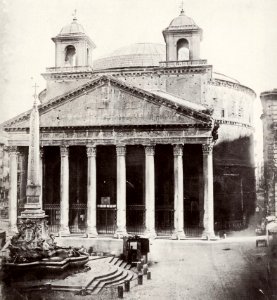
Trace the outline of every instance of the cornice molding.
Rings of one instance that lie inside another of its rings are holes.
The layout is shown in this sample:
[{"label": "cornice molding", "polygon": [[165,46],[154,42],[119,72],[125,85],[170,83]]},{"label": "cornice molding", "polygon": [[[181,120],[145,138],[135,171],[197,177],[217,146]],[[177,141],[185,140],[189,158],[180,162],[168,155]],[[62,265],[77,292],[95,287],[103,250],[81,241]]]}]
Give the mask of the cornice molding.
[{"label": "cornice molding", "polygon": [[243,85],[236,83],[234,83],[229,81],[213,78],[215,79],[210,79],[207,83],[214,86],[221,86],[237,90],[244,92],[248,94],[253,97],[255,97],[257,96],[255,92],[251,89]]},{"label": "cornice molding", "polygon": [[149,67],[119,68],[103,69],[88,71],[80,71],[66,72],[60,71],[54,72],[54,71],[42,73],[42,76],[46,79],[58,80],[67,79],[84,79],[86,78],[91,79],[97,76],[101,76],[105,74],[109,73],[110,76],[116,77],[120,76],[125,77],[144,76],[167,75],[175,74],[198,73],[206,73],[212,69],[212,65],[188,65],[190,66],[175,67],[177,66],[167,67]]}]

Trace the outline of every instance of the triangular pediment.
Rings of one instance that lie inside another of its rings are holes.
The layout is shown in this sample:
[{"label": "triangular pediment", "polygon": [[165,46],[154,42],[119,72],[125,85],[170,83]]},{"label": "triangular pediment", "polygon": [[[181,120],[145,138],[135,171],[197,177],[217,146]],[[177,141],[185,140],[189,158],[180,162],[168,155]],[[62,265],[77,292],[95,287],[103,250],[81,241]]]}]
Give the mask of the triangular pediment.
[{"label": "triangular pediment", "polygon": [[[106,76],[101,76],[94,80],[79,87],[40,106],[39,110],[40,116],[40,127],[108,126],[135,125],[140,125],[187,124],[210,124],[213,118],[202,111],[194,109],[180,102],[177,103],[167,98],[129,85],[112,77]],[[3,127],[18,127],[22,128],[29,127],[29,117],[30,111],[25,113],[7,122]]]}]

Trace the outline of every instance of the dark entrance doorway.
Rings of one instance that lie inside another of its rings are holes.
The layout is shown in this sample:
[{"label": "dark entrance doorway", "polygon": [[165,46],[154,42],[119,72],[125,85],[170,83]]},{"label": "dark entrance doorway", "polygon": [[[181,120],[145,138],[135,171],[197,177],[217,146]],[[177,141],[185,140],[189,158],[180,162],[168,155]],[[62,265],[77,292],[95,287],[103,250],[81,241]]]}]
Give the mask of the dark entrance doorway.
[{"label": "dark entrance doorway", "polygon": [[109,234],[113,234],[116,229],[116,169],[116,150],[115,146],[98,146],[97,149],[97,229],[98,233]]},{"label": "dark entrance doorway", "polygon": [[143,146],[137,145],[135,146],[127,146],[126,157],[126,199],[127,207],[126,220],[127,232],[134,234],[142,234],[145,230],[145,208],[144,193],[145,163],[145,155]]},{"label": "dark entrance doorway", "polygon": [[184,231],[187,236],[201,236],[203,229],[203,227],[200,221],[202,217],[201,211],[203,211],[203,175],[202,150],[201,145],[184,145],[183,155],[184,177]]},{"label": "dark entrance doorway", "polygon": [[157,145],[155,149],[155,210],[155,224],[157,235],[169,235],[173,233],[174,227],[174,174],[173,149],[172,145]]},{"label": "dark entrance doorway", "polygon": [[74,146],[69,148],[69,228],[71,233],[84,233],[86,230],[87,204],[87,163],[86,146]]},{"label": "dark entrance doorway", "polygon": [[44,147],[43,162],[44,162],[43,173],[43,208],[48,216],[48,225],[50,233],[56,233],[59,231],[60,221],[60,147],[55,146]]}]

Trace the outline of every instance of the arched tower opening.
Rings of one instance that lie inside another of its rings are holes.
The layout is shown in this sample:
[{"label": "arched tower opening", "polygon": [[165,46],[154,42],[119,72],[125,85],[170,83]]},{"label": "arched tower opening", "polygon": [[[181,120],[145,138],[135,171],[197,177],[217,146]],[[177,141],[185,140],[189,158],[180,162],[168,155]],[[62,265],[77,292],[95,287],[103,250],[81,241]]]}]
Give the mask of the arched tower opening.
[{"label": "arched tower opening", "polygon": [[56,52],[55,61],[55,68],[72,67],[77,67],[75,68],[83,67],[92,66],[91,54],[93,49],[95,48],[95,45],[89,37],[85,33],[83,26],[77,22],[76,16],[74,16],[73,21],[69,24],[63,27],[58,35],[52,38],[54,42],[56,47],[55,52]]},{"label": "arched tower opening", "polygon": [[202,29],[195,23],[193,19],[185,15],[184,11],[181,9],[180,15],[172,20],[168,27],[163,30],[163,34],[166,44],[166,61],[177,61],[196,60],[200,60],[200,43],[202,39]]},{"label": "arched tower opening", "polygon": [[185,39],[179,39],[177,43],[177,60],[180,61],[188,60],[190,59],[189,42]]},{"label": "arched tower opening", "polygon": [[76,50],[74,46],[70,45],[68,45],[65,49],[65,65],[68,66],[76,66]]}]

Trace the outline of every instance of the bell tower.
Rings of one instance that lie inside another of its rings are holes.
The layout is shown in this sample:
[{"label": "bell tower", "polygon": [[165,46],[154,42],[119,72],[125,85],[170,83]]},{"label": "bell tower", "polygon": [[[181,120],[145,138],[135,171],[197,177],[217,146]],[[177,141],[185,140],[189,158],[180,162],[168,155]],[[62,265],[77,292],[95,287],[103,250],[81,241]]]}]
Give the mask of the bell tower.
[{"label": "bell tower", "polygon": [[89,37],[85,33],[83,26],[77,22],[76,11],[73,20],[70,24],[63,27],[60,32],[57,36],[52,38],[55,44],[55,68],[78,67],[92,66],[92,57],[91,55],[92,51],[95,47],[95,45]]},{"label": "bell tower", "polygon": [[173,19],[170,24],[163,32],[164,39],[166,44],[166,60],[170,61],[200,60],[200,43],[202,39],[202,29],[195,23],[193,19],[185,15],[183,8],[182,8],[179,16]]}]

